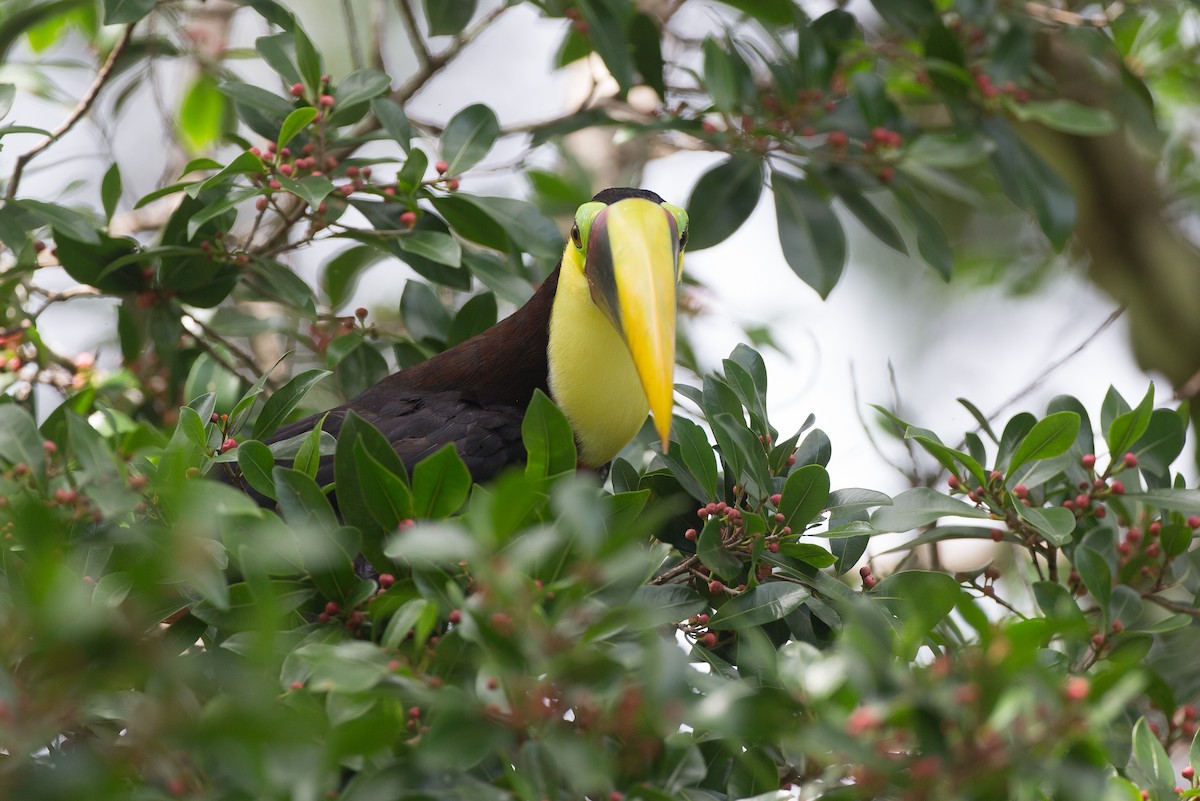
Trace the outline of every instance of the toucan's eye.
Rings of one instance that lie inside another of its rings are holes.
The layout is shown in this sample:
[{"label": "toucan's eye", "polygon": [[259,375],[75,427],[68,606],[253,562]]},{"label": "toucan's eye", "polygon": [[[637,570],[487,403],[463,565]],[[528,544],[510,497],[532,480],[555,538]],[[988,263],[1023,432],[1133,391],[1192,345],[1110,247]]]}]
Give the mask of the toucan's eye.
[{"label": "toucan's eye", "polygon": [[577,223],[572,226],[570,234],[572,242],[577,249],[582,249],[583,245],[581,233]]},{"label": "toucan's eye", "polygon": [[688,241],[688,230],[684,229],[680,236],[679,244],[680,250],[685,249]]}]

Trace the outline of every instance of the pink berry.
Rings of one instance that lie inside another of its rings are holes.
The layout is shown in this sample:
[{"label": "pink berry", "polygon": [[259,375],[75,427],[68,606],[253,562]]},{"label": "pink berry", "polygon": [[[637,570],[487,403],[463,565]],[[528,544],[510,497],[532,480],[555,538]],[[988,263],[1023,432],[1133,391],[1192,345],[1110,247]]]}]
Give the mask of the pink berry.
[{"label": "pink berry", "polygon": [[1192,766],[1188,765],[1181,770],[1181,774],[1184,779],[1190,781],[1194,778],[1195,774],[1194,768]]},{"label": "pink berry", "polygon": [[452,624],[456,624],[460,623],[462,618],[462,614],[460,610],[456,609],[450,612],[448,616],[448,621]]},{"label": "pink berry", "polygon": [[1193,529],[1197,529],[1200,528],[1200,516],[1193,515],[1188,517],[1186,521],[1188,526]]},{"label": "pink berry", "polygon": [[417,216],[415,212],[409,211],[405,211],[400,215],[399,220],[402,227],[411,228],[417,223]]},{"label": "pink berry", "polygon": [[1068,701],[1080,701],[1086,699],[1090,693],[1090,683],[1087,678],[1080,676],[1074,676],[1068,679],[1064,687],[1064,695]]},{"label": "pink berry", "polygon": [[290,90],[290,94],[294,97],[298,98],[303,96],[305,92],[305,86],[301,83],[296,83],[292,85]]},{"label": "pink berry", "polygon": [[1120,481],[1113,481],[1110,486],[1110,489],[1113,494],[1122,495],[1125,493],[1125,488],[1124,484]]},{"label": "pink berry", "polygon": [[260,197],[256,199],[255,206],[257,210],[261,212],[267,210],[269,203],[267,197]]},{"label": "pink berry", "polygon": [[332,95],[324,94],[319,97],[319,105],[326,108],[330,108],[334,105],[335,101]]},{"label": "pink berry", "polygon": [[690,541],[696,541],[698,534],[697,529],[691,528],[686,531],[684,535],[686,539]]},{"label": "pink berry", "polygon": [[1133,452],[1129,452],[1123,455],[1123,462],[1126,468],[1135,468],[1138,464],[1138,458]]},{"label": "pink berry", "polygon": [[714,647],[717,641],[717,635],[711,631],[706,633],[701,637],[701,641],[704,647],[710,648]]},{"label": "pink berry", "polygon": [[1003,541],[1004,537],[1004,531],[1000,529],[991,529],[991,537],[995,542],[999,542]]},{"label": "pink berry", "polygon": [[770,501],[772,505],[778,506],[782,498],[781,494],[776,494],[770,495]]},{"label": "pink berry", "polygon": [[459,189],[460,183],[458,178],[450,178],[446,180],[446,189],[449,191],[455,191]]},{"label": "pink berry", "polygon": [[449,165],[445,160],[441,160],[435,163],[435,170],[440,174],[445,174],[449,169]]},{"label": "pink berry", "polygon": [[384,573],[379,576],[378,581],[380,587],[385,590],[393,586],[395,582],[395,577],[391,574]]},{"label": "pink berry", "polygon": [[1084,455],[1081,459],[1082,466],[1089,470],[1093,469],[1096,463],[1096,455],[1088,453]]},{"label": "pink berry", "polygon": [[715,579],[710,582],[708,588],[710,594],[720,594],[725,588],[724,584],[720,581]]},{"label": "pink berry", "polygon": [[238,444],[234,438],[226,438],[222,443],[220,447],[220,452],[224,453],[237,447]]}]

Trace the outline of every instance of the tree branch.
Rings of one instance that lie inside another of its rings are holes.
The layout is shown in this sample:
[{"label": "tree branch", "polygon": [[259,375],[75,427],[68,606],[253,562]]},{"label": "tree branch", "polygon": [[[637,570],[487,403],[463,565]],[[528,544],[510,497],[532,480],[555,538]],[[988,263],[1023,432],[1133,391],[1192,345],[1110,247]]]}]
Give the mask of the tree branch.
[{"label": "tree branch", "polygon": [[91,109],[100,92],[114,72],[115,66],[119,57],[131,41],[136,23],[130,23],[126,27],[123,35],[110,52],[105,62],[98,72],[91,85],[66,119],[45,139],[17,158],[5,197],[8,201],[15,197],[23,171],[29,162],[56,142],[73,128]]}]

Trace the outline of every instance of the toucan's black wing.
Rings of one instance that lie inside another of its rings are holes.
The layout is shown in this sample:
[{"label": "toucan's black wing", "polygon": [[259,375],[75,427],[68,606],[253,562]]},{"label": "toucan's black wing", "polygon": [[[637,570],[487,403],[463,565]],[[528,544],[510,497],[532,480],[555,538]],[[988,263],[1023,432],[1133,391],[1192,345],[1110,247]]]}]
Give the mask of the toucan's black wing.
[{"label": "toucan's black wing", "polygon": [[[432,393],[382,393],[361,396],[353,403],[292,423],[277,430],[266,442],[277,442],[311,431],[325,415],[323,430],[337,437],[348,410],[352,410],[382,433],[392,445],[410,473],[416,464],[448,443],[453,443],[476,482],[486,481],[508,464],[524,462],[526,455],[520,434],[525,410],[512,405],[482,402],[457,389]],[[323,486],[334,481],[333,456],[321,458],[316,480]]]}]

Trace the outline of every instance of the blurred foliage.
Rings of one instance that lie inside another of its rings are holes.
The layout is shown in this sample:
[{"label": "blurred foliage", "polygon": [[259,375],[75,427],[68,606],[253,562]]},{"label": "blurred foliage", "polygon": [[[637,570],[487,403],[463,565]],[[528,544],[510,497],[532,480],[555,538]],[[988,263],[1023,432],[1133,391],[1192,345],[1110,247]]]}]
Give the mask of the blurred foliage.
[{"label": "blurred foliage", "polygon": [[[606,484],[576,472],[569,425],[543,396],[527,412],[528,464],[475,486],[452,448],[407,467],[363,420],[273,445],[262,442],[287,420],[354,395],[384,375],[471,337],[528,296],[561,252],[559,216],[592,194],[591,176],[564,147],[561,168],[527,171],[532,201],[476,195],[459,188],[504,138],[551,150],[582,129],[724,154],[698,181],[689,203],[693,250],[720,243],[742,225],[770,186],[783,254],[803,282],[825,296],[841,279],[847,256],[846,221],[949,278],[965,249],[960,226],[1031,219],[1042,255],[1088,242],[1097,198],[1074,193],[1032,130],[1096,144],[1120,136],[1161,161],[1165,216],[1185,222],[1194,211],[1195,152],[1182,132],[1195,101],[1195,8],[1182,1],[1088,8],[962,0],[878,2],[858,16],[840,8],[813,18],[789,0],[713,2],[730,26],[690,39],[670,28],[673,16],[700,1],[657,4],[615,0],[399,3],[418,71],[401,83],[356,55],[356,68],[336,76],[300,22],[276,0],[247,0],[205,16],[187,5],[138,0],[12,0],[0,4],[0,142],[15,159],[0,212],[0,390],[0,794],[14,798],[329,798],[710,799],[773,798],[781,787],[810,798],[1192,798],[1196,743],[1199,494],[1171,467],[1183,453],[1189,408],[1155,408],[1153,389],[1134,405],[1111,391],[1096,417],[1069,396],[1000,425],[985,417],[955,445],[880,408],[882,426],[930,455],[951,483],[897,494],[829,485],[830,439],[818,429],[779,433],[768,421],[764,361],[744,345],[695,386],[678,386],[683,402],[666,453],[640,436],[613,465]],[[486,104],[467,105],[441,125],[409,117],[407,102],[512,5],[564,20],[560,66],[595,54],[616,82],[615,96],[531,128],[508,130]],[[32,168],[101,102],[119,114],[166,61],[187,76],[165,110],[173,174],[152,191],[133,195],[114,160],[79,186],[39,186]],[[97,356],[56,353],[40,329],[47,308],[105,297],[116,340]],[[55,69],[87,71],[59,127],[39,131],[9,113],[24,95],[63,100]],[[403,264],[413,271],[398,308],[347,308],[367,268]],[[1069,49],[1106,76],[1103,105],[1063,92],[1046,52]],[[989,563],[965,574],[942,569],[939,547],[955,539],[986,547]],[[229,49],[209,24],[251,17],[267,31],[245,50]],[[295,271],[291,255],[342,240],[309,284]],[[873,537],[899,533],[886,576],[861,563]],[[313,476],[325,454],[335,454],[340,517]],[[220,478],[235,461],[247,486],[278,504],[266,511]],[[236,61],[268,67],[278,80],[250,81]],[[658,98],[654,112],[637,111],[632,92],[649,88]],[[39,405],[38,385],[59,390],[63,403]],[[1164,283],[1171,300],[1189,303],[1186,283]],[[87,47],[87,66],[59,62]],[[59,267],[72,282],[44,282]]]}]

